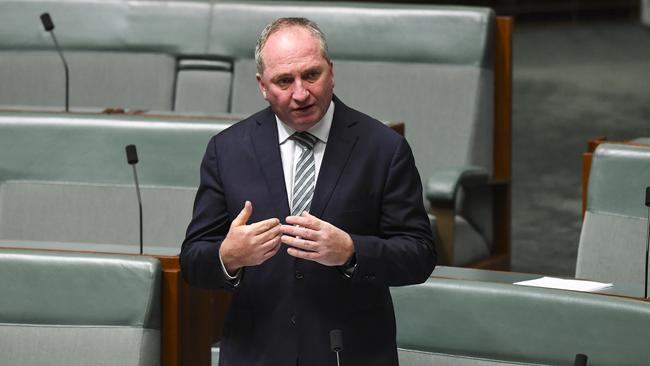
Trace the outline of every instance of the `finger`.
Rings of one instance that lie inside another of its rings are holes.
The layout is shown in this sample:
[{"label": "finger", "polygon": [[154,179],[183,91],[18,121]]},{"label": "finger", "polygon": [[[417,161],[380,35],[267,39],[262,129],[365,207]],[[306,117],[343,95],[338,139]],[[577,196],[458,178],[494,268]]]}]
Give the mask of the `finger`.
[{"label": "finger", "polygon": [[317,238],[317,234],[314,230],[307,228],[299,226],[291,225],[282,225],[281,230],[282,234],[289,235],[296,237],[300,237],[304,239],[314,240]]},{"label": "finger", "polygon": [[265,251],[265,252],[264,256],[269,255],[271,252],[271,256],[276,254],[281,246],[281,242],[280,237],[277,237],[270,240],[263,244],[261,248]]},{"label": "finger", "polygon": [[272,239],[277,237],[279,238],[282,233],[280,225],[275,225],[268,230],[259,234],[255,236],[254,240],[258,243],[264,243]]},{"label": "finger", "polygon": [[287,224],[303,226],[311,229],[315,230],[319,229],[319,219],[314,216],[310,215],[309,217],[300,215],[302,216],[288,216],[286,219]]},{"label": "finger", "polygon": [[249,228],[253,234],[254,235],[258,235],[268,231],[274,228],[275,227],[279,226],[280,222],[279,219],[275,218],[272,218],[253,223],[249,226]]},{"label": "finger", "polygon": [[305,251],[294,248],[288,248],[287,251],[288,254],[294,257],[303,259],[315,261],[320,258],[319,257],[319,253],[313,252]]},{"label": "finger", "polygon": [[249,219],[252,214],[252,204],[250,201],[246,201],[243,208],[238,215],[232,222],[230,227],[235,227],[245,225],[246,223]]},{"label": "finger", "polygon": [[296,238],[292,236],[284,235],[281,238],[281,242],[292,247],[300,249],[305,251],[316,252],[318,251],[318,243],[313,241],[302,239]]}]

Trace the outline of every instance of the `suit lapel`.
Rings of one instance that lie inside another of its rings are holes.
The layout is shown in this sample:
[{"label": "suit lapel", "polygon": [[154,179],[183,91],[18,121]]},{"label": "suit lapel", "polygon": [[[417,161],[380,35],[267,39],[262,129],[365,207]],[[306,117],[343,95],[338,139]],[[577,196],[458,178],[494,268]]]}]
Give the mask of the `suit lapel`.
[{"label": "suit lapel", "polygon": [[310,212],[317,217],[321,217],[339,181],[340,176],[350,157],[358,138],[358,131],[354,128],[357,122],[349,116],[349,108],[342,103],[338,98],[334,97],[335,107],[334,116],[320,170],[311,205]]},{"label": "suit lapel", "polygon": [[251,138],[256,156],[265,179],[270,195],[269,199],[272,201],[277,213],[277,217],[283,220],[290,212],[288,203],[281,157],[278,139],[277,127],[274,114],[270,108],[267,108],[264,114],[256,120],[256,124],[251,131]]}]

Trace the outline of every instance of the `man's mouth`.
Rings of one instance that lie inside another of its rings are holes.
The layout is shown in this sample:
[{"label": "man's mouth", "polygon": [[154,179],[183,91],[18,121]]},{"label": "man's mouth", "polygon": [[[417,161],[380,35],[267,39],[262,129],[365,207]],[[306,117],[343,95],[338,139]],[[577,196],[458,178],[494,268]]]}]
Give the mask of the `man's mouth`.
[{"label": "man's mouth", "polygon": [[294,109],[295,112],[299,112],[299,113],[307,111],[312,107],[315,105],[313,104],[301,107],[299,107]]}]

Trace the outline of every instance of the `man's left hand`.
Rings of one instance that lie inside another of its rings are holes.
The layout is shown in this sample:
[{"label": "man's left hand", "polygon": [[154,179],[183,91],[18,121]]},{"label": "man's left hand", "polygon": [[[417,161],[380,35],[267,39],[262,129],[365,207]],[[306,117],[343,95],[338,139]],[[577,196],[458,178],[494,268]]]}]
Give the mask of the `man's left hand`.
[{"label": "man's left hand", "polygon": [[327,266],[336,266],[345,264],[351,257],[354,252],[354,247],[353,242],[349,234],[333,225],[306,212],[299,216],[290,216],[286,218],[287,225],[282,225],[281,230],[282,234],[281,241],[285,244],[289,246],[287,253],[295,257],[314,261]]}]

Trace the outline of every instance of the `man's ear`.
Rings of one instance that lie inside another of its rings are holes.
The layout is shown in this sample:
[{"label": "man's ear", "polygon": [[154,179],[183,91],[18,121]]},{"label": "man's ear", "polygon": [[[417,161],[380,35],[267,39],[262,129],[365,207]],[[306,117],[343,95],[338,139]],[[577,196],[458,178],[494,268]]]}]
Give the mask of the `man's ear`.
[{"label": "man's ear", "polygon": [[332,79],[332,87],[336,86],[335,85],[334,73],[333,68],[333,64],[330,60],[329,62],[330,70],[330,75]]},{"label": "man's ear", "polygon": [[262,93],[263,98],[268,101],[267,94],[266,86],[265,86],[261,76],[259,73],[256,73],[256,77],[258,84],[259,87]]}]

